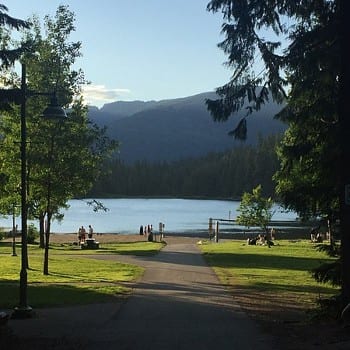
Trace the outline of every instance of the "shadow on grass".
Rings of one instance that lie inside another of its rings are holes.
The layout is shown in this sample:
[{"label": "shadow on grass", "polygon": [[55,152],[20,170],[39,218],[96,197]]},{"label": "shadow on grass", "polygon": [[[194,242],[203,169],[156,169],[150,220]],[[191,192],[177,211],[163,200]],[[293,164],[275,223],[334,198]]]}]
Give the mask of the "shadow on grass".
[{"label": "shadow on grass", "polygon": [[0,248],[3,247],[12,247],[12,242],[1,242],[0,240]]},{"label": "shadow on grass", "polygon": [[204,253],[204,255],[209,264],[216,267],[225,268],[246,268],[269,269],[286,270],[284,269],[293,270],[308,271],[313,268],[318,266],[323,263],[334,260],[325,258],[295,257],[278,256],[254,254],[214,253]]},{"label": "shadow on grass", "polygon": [[146,256],[153,256],[158,253],[163,246],[164,245],[160,245],[159,247],[150,248],[144,249],[146,248],[138,248],[139,244],[140,245],[144,246],[145,242],[140,243],[138,242],[120,242],[122,243],[112,244],[114,243],[102,245],[97,251],[96,249],[96,253],[100,253],[102,254],[104,253],[120,255]]},{"label": "shadow on grass", "polygon": [[119,243],[108,243],[100,244],[99,249],[82,249],[78,246],[67,244],[54,244],[50,245],[50,249],[59,252],[76,252],[82,255],[107,254],[118,255],[148,256],[153,256],[158,253],[163,246],[155,247],[153,249],[147,248],[147,249],[137,247],[140,245],[144,245],[146,242],[121,242]]},{"label": "shadow on grass", "polygon": [[316,295],[321,294],[330,294],[330,295],[334,294],[334,288],[330,286],[322,285],[289,285],[273,283],[274,284],[262,282],[252,282],[253,286],[257,289],[261,291],[287,292],[304,293],[311,293]]},{"label": "shadow on grass", "polygon": [[[108,288],[100,287],[102,288],[92,288],[80,287],[79,284],[75,285],[59,284],[29,284],[27,292],[28,304],[34,308],[74,305],[80,305],[94,303],[110,302],[123,297],[128,294],[129,289],[119,286],[111,286]],[[12,281],[2,280],[0,283],[0,292],[1,296],[0,301],[0,308],[12,308],[19,304],[19,284]]]}]

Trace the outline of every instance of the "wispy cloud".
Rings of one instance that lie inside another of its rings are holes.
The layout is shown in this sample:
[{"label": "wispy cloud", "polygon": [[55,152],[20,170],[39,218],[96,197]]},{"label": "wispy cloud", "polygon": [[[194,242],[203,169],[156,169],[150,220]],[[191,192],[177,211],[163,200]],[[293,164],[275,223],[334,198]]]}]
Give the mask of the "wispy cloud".
[{"label": "wispy cloud", "polygon": [[113,102],[117,100],[130,94],[130,89],[117,88],[111,89],[107,88],[103,85],[95,85],[91,84],[83,86],[83,93],[84,99],[87,104],[99,106],[103,105],[104,103]]}]

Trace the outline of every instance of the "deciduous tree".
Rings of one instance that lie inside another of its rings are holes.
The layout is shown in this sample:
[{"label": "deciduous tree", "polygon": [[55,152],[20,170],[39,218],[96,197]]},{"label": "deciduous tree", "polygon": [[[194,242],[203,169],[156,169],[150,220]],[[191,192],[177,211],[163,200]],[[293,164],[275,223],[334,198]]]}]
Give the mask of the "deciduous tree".
[{"label": "deciduous tree", "polygon": [[272,206],[273,208],[273,201],[271,197],[265,198],[262,194],[262,186],[258,185],[257,187],[253,189],[251,193],[245,192],[242,197],[241,202],[237,210],[238,214],[236,218],[236,223],[247,227],[251,227],[258,226],[263,230],[265,234],[268,234],[268,227],[272,217],[273,213]]},{"label": "deciduous tree", "polygon": [[[44,22],[45,35],[42,34],[42,27],[39,19],[33,18],[33,28],[25,32],[23,40],[32,40],[34,52],[23,55],[23,61],[28,65],[27,73],[28,89],[32,91],[49,92],[56,91],[59,103],[67,108],[68,119],[64,121],[45,120],[40,116],[41,112],[47,104],[47,98],[40,96],[33,96],[27,100],[27,160],[28,205],[30,218],[39,219],[40,225],[41,245],[45,244],[44,268],[44,274],[48,274],[48,260],[50,229],[52,219],[62,219],[60,209],[66,207],[68,200],[74,197],[82,197],[87,193],[103,170],[103,163],[112,154],[117,144],[106,136],[106,130],[90,123],[87,116],[87,108],[83,103],[81,95],[81,85],[86,81],[82,70],[75,70],[73,66],[80,55],[81,42],[69,42],[69,37],[75,29],[74,25],[75,15],[65,6],[59,6],[54,18],[46,16]],[[19,180],[19,148],[16,142],[19,138],[18,129],[18,119],[19,113],[9,113],[1,125],[1,130],[7,144],[11,149],[5,153],[0,150],[2,161],[2,168],[8,179],[7,186],[14,186]]]}]

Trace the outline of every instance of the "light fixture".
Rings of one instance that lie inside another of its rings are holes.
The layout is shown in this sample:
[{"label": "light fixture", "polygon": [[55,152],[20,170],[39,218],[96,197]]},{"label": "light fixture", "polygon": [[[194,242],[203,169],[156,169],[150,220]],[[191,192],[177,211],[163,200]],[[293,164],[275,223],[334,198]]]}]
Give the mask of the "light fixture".
[{"label": "light fixture", "polygon": [[57,97],[55,93],[51,98],[50,104],[46,107],[42,114],[42,115],[45,119],[49,119],[62,120],[66,119],[67,117],[65,110],[60,106],[58,104]]}]

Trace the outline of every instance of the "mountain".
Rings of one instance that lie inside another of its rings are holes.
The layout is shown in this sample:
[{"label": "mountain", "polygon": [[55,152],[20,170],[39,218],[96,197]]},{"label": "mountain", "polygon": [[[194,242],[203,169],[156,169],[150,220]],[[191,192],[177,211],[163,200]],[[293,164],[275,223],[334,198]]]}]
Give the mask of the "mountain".
[{"label": "mountain", "polygon": [[[138,160],[144,160],[152,162],[169,161],[202,156],[212,152],[218,152],[230,149],[242,143],[227,135],[229,131],[235,128],[239,117],[231,118],[226,122],[214,122],[205,105],[205,99],[216,99],[215,92],[209,92],[188,97],[168,100],[144,102],[140,101],[124,102],[120,101],[104,105],[101,109],[91,108],[89,112],[89,119],[100,126],[107,126],[109,136],[120,141],[120,158],[128,163],[132,163]],[[248,135],[246,143],[253,144],[257,142],[259,135],[264,136],[283,132],[286,128],[284,124],[272,118],[282,107],[274,103],[269,103],[258,112],[256,112],[247,119]]]}]

